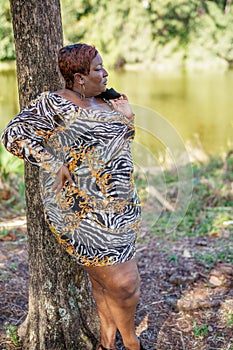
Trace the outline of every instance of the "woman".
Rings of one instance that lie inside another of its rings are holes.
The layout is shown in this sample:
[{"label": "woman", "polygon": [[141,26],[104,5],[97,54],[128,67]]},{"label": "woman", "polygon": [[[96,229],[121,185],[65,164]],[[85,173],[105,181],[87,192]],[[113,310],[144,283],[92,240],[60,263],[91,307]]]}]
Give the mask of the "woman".
[{"label": "woman", "polygon": [[58,56],[58,64],[65,81],[65,88],[54,92],[46,92],[41,94],[24,109],[10,122],[3,135],[3,142],[6,148],[15,155],[41,167],[40,178],[46,219],[58,240],[88,273],[92,284],[93,295],[97,306],[101,324],[101,342],[97,349],[115,349],[115,340],[117,328],[120,331],[125,347],[131,350],[144,349],[135,334],[134,315],[139,296],[139,287],[140,279],[134,257],[135,253],[135,240],[140,227],[140,207],[133,180],[133,168],[130,150],[130,144],[134,136],[133,113],[125,94],[110,101],[105,98],[108,74],[103,65],[101,56],[94,47],[84,44],[77,44],[60,49]]}]

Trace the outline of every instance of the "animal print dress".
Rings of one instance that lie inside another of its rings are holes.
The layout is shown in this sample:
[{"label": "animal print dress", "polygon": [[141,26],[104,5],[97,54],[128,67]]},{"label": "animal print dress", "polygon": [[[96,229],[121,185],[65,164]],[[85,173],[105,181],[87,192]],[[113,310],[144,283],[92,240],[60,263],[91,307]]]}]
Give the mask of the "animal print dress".
[{"label": "animal print dress", "polygon": [[[125,262],[133,258],[135,251],[135,243],[137,234],[140,228],[141,214],[140,206],[133,178],[133,168],[130,147],[134,134],[133,122],[117,111],[83,109],[55,93],[44,92],[24,109],[9,123],[2,136],[3,142],[8,151],[21,158],[25,159],[31,163],[40,166],[40,188],[44,206],[45,216],[51,230],[56,236],[59,242],[66,248],[67,252],[76,257],[78,263],[82,265],[102,266]],[[63,164],[67,165],[73,180],[73,186],[67,181],[59,194],[54,193],[53,186],[57,172]]]}]

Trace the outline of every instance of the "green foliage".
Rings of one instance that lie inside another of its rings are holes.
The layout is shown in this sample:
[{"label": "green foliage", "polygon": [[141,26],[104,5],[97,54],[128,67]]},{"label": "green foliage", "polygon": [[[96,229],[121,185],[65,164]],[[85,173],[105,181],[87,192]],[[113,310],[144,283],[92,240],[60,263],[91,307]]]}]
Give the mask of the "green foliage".
[{"label": "green foliage", "polygon": [[8,236],[9,232],[10,231],[6,228],[4,227],[0,229],[0,239],[3,239]]},{"label": "green foliage", "polygon": [[193,193],[191,202],[185,217],[178,227],[178,232],[189,232],[189,235],[202,236],[208,234],[218,234],[222,229],[225,221],[230,220],[231,208],[233,204],[233,199],[230,184],[226,178],[228,178],[231,172],[231,168],[225,169],[224,163],[222,159],[216,157],[209,160],[208,164],[193,165],[194,176],[193,181]]},{"label": "green foliage", "polygon": [[194,256],[197,262],[202,265],[206,267],[208,269],[212,268],[216,263],[220,261],[223,262],[233,264],[233,253],[231,248],[229,247],[221,247],[218,251],[213,254],[207,253],[195,253]]},{"label": "green foliage", "polygon": [[209,333],[208,325],[205,324],[198,326],[196,322],[194,322],[193,327],[193,332],[195,337],[203,337]]},{"label": "green foliage", "polygon": [[[176,1],[168,0],[146,0],[142,1],[136,0],[125,2],[118,0],[111,2],[104,0],[84,0],[78,1],[62,0],[65,39],[67,43],[82,41],[95,44],[102,53],[108,66],[119,66],[125,63],[143,63],[144,65],[163,62],[169,59],[176,60],[178,65],[184,65],[187,59],[189,65],[197,60],[202,61],[206,59],[218,62],[232,62],[233,21],[232,4],[230,13],[225,14],[225,1],[180,0]],[[65,19],[70,18],[68,23]]]},{"label": "green foliage", "polygon": [[[208,60],[223,64],[233,64],[233,7],[232,3],[228,6],[224,0],[209,1],[197,0],[179,0],[175,1],[169,0],[133,0],[127,1],[117,0],[113,2],[105,0],[61,0],[62,14],[65,43],[84,42],[95,45],[104,56],[105,62],[108,66],[117,67],[127,64],[141,63],[145,66],[151,66],[168,61],[177,66],[187,66],[204,62]],[[13,59],[14,55],[13,37],[10,16],[9,1],[0,0],[0,60]]]},{"label": "green foliage", "polygon": [[0,281],[4,281],[5,279],[5,281],[9,279],[9,274],[4,272],[1,270],[0,271]]},{"label": "green foliage", "polygon": [[1,143],[0,146],[0,178],[2,178],[2,180],[7,180],[5,179],[9,178],[10,174],[18,174],[23,175],[24,171],[24,165],[23,161],[18,158],[14,157],[13,155],[6,151],[6,150]]},{"label": "green foliage", "polygon": [[20,343],[17,333],[17,327],[13,325],[8,325],[4,327],[8,332],[9,336],[11,340],[15,346],[19,346],[20,344]]},{"label": "green foliage", "polygon": [[[233,197],[231,185],[232,163],[232,157],[227,157],[223,159],[219,157],[214,157],[209,159],[208,163],[200,164],[193,164],[193,188],[192,197],[190,201],[189,207],[182,220],[174,230],[170,238],[187,236],[192,237],[221,237],[224,232],[232,231],[232,215]],[[162,173],[154,176],[153,186],[158,189],[163,197],[168,199],[169,202],[174,203],[176,199],[177,192],[179,184],[179,180],[176,174],[171,171],[166,171]],[[149,224],[152,225],[152,234],[158,238],[162,236],[168,237],[166,230],[171,214],[168,210],[163,210],[161,213],[156,203],[150,204],[152,208],[145,208],[150,211],[150,215],[146,219]],[[233,262],[233,257],[231,252],[224,248],[224,251],[220,251],[216,257],[204,257],[198,256],[197,258],[211,265],[218,260]],[[136,182],[139,194],[141,194],[147,185],[145,183],[136,172]],[[147,196],[141,196],[142,208],[147,200]],[[166,183],[166,186],[161,186],[161,176]],[[154,222],[156,209],[159,214]]]},{"label": "green foliage", "polygon": [[195,58],[200,58],[201,55],[209,55],[210,58],[216,57],[220,60],[224,60],[232,64],[233,60],[233,34],[233,11],[227,15],[222,10],[222,6],[219,6],[216,2],[210,1],[206,1],[205,11],[206,11],[205,15],[200,17],[199,24],[195,33],[192,33],[190,49],[190,55],[193,56],[192,51],[198,51]]},{"label": "green foliage", "polygon": [[12,28],[10,10],[10,6],[9,1],[4,0],[0,0],[0,60],[2,61],[15,59],[14,44],[13,32]]},{"label": "green foliage", "polygon": [[17,270],[17,264],[15,263],[11,263],[10,268],[10,269],[12,272],[16,272]]},{"label": "green foliage", "polygon": [[[19,213],[25,211],[25,205],[26,207],[25,198],[25,185],[23,176],[24,174],[24,162],[20,159],[14,156],[5,150],[2,144],[0,144],[0,210],[3,211],[3,207],[5,208],[9,207]],[[0,231],[0,238],[8,234],[8,230],[4,228]]]},{"label": "green foliage", "polygon": [[174,261],[176,263],[178,263],[178,259],[179,260],[177,256],[174,254],[169,254],[167,257],[167,258],[169,262]]},{"label": "green foliage", "polygon": [[226,311],[226,315],[228,320],[226,325],[227,327],[231,327],[233,324],[233,313],[227,313]]}]

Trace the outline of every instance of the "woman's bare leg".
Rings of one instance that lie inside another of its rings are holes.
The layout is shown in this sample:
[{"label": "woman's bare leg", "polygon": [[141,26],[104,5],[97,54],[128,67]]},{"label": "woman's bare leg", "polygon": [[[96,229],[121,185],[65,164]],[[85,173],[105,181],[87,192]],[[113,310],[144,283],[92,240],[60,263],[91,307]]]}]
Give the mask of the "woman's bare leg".
[{"label": "woman's bare leg", "polygon": [[100,283],[96,281],[89,275],[92,285],[92,291],[94,299],[96,303],[97,308],[100,319],[101,335],[101,343],[104,347],[114,349],[115,347],[115,341],[117,328],[115,323],[111,315],[111,312],[105,299],[105,295],[103,289],[103,288]]},{"label": "woman's bare leg", "polygon": [[[96,281],[103,289],[106,304],[103,310],[109,310],[112,322],[110,328],[115,324],[116,328],[120,331],[125,347],[130,350],[139,350],[140,348],[139,342],[136,336],[135,331],[134,319],[136,307],[139,297],[139,288],[140,280],[138,270],[134,259],[125,263],[117,264],[112,266],[100,267],[85,267],[86,271],[88,272],[91,279]],[[106,336],[108,333],[105,328],[104,332]],[[96,304],[98,308],[104,306]],[[103,346],[108,347],[108,344],[102,344]],[[99,309],[100,314],[103,311]]]}]

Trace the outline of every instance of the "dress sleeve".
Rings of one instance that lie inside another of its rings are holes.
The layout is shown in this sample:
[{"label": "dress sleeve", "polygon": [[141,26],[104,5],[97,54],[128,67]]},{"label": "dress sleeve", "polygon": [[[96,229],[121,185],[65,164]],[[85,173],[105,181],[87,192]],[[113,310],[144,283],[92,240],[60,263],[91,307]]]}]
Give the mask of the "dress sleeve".
[{"label": "dress sleeve", "polygon": [[55,128],[54,117],[56,113],[46,94],[41,94],[37,99],[33,101],[14,118],[8,125],[4,131],[1,138],[4,145],[7,150],[14,155],[27,161],[34,165],[40,166],[49,171],[55,173],[58,171],[63,164],[64,163],[44,147],[47,141]]}]

